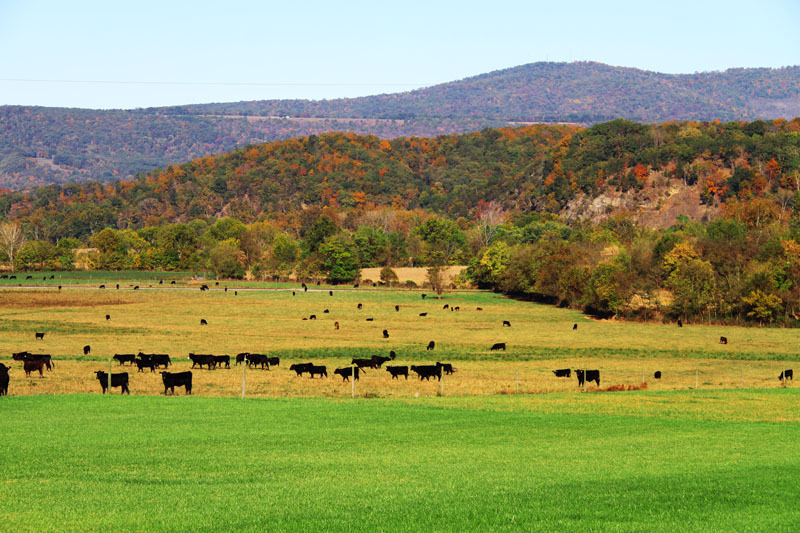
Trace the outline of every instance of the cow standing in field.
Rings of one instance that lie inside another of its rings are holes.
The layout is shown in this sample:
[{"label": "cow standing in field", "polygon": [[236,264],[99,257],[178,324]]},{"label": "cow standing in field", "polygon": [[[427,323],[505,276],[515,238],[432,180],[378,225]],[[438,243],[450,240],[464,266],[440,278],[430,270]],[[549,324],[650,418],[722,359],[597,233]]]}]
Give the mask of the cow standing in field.
[{"label": "cow standing in field", "polygon": [[435,342],[434,341],[430,341],[427,346],[425,350],[430,351],[434,350],[435,346]]},{"label": "cow standing in field", "polygon": [[436,362],[436,366],[441,368],[441,371],[448,375],[451,375],[454,371],[452,364],[448,363],[444,363]]},{"label": "cow standing in field", "polygon": [[600,382],[600,375],[599,370],[586,370],[576,369],[575,372],[577,376],[578,382],[578,387],[583,387],[585,382],[595,381],[599,388]]},{"label": "cow standing in field", "polygon": [[554,373],[555,377],[564,377],[568,378],[571,377],[571,370],[568,368],[564,369],[559,369],[552,371]]},{"label": "cow standing in field", "polygon": [[351,360],[351,365],[354,365],[361,369],[367,368],[376,369],[377,367],[376,361],[372,358],[367,359],[365,358],[355,358]]},{"label": "cow standing in field", "polygon": [[430,377],[436,377],[441,382],[442,367],[435,365],[411,365],[410,370],[414,372],[418,375],[420,381],[424,379],[428,381],[430,380]]},{"label": "cow standing in field", "polygon": [[727,337],[721,336],[719,342],[721,343],[719,344],[723,344],[727,345],[728,341]]},{"label": "cow standing in field", "polygon": [[111,317],[109,316],[111,315],[107,314],[106,313],[105,318],[108,322],[109,321]]},{"label": "cow standing in field", "polygon": [[25,360],[23,363],[23,368],[27,377],[30,377],[31,372],[38,370],[40,374],[40,377],[43,377],[43,369],[46,364],[42,361],[37,361]]},{"label": "cow standing in field", "polygon": [[230,367],[230,356],[228,355],[216,355],[214,356],[215,366],[220,366],[221,368],[224,364],[224,367],[229,369]]},{"label": "cow standing in field", "polygon": [[120,366],[127,362],[132,365],[136,359],[136,354],[114,354],[113,359],[119,362]]},{"label": "cow standing in field", "polygon": [[[111,374],[111,387],[121,387],[121,395],[126,393],[130,395],[129,386],[129,377],[127,372]],[[100,383],[102,389],[102,393],[105,394],[108,388],[108,374],[103,371],[95,371],[96,377]]]},{"label": "cow standing in field", "polygon": [[656,371],[654,374],[654,379],[661,379],[662,375],[661,371]]},{"label": "cow standing in field", "polygon": [[381,368],[382,365],[387,362],[393,360],[393,357],[388,357],[376,355],[373,355],[372,358],[371,358],[376,368]]},{"label": "cow standing in field", "polygon": [[340,328],[339,322],[337,321],[335,321],[334,324],[334,328],[335,330],[339,330]]},{"label": "cow standing in field", "polygon": [[505,327],[511,327],[511,325],[510,321],[504,320],[503,321],[502,326]]},{"label": "cow standing in field", "polygon": [[289,370],[291,371],[295,371],[298,377],[304,373],[310,371],[310,368],[314,365],[311,363],[303,363],[299,364],[294,364],[290,365]]},{"label": "cow standing in field", "polygon": [[393,379],[398,379],[398,376],[404,376],[407,381],[408,377],[409,366],[391,366],[387,365],[385,369],[389,372]]},{"label": "cow standing in field", "polygon": [[578,324],[576,323],[574,323],[572,328],[573,330],[573,331],[578,329]]},{"label": "cow standing in field", "polygon": [[498,342],[500,343],[496,343],[491,346],[490,351],[494,351],[499,350],[506,351],[506,344],[503,342]]},{"label": "cow standing in field", "polygon": [[389,338],[389,335],[388,330],[384,329],[383,332],[383,338]]},{"label": "cow standing in field", "polygon": [[399,305],[395,305],[395,307],[394,305],[395,311],[399,312],[400,308],[399,309]]},{"label": "cow standing in field", "polygon": [[[22,352],[11,356],[16,360],[21,360],[27,363],[27,361],[37,363],[41,362],[48,371],[52,371],[54,367],[54,363],[52,362],[52,358],[50,354],[35,354],[28,352]],[[18,359],[21,354],[22,358]]]},{"label": "cow standing in field", "polygon": [[363,308],[363,304],[362,303],[358,303],[357,305],[357,309],[360,310]]},{"label": "cow standing in field", "polygon": [[677,322],[678,327],[683,327],[683,324],[681,319],[678,319]]},{"label": "cow standing in field", "polygon": [[192,371],[187,371],[185,372],[174,373],[166,372],[161,372],[163,384],[164,384],[165,390],[164,394],[167,395],[168,388],[174,396],[174,388],[177,387],[184,386],[187,395],[191,395],[192,391]]},{"label": "cow standing in field", "polygon": [[43,332],[35,332],[35,339],[38,340],[43,340],[45,335],[45,333]]},{"label": "cow standing in field", "polygon": [[247,355],[248,368],[252,368],[260,365],[261,369],[269,370],[269,359],[267,355],[263,354],[255,354],[251,353]]},{"label": "cow standing in field", "polygon": [[246,361],[249,354],[248,352],[244,352],[237,354],[235,360],[235,365],[237,366]]},{"label": "cow standing in field", "polygon": [[355,381],[359,380],[359,367],[345,367],[343,368],[338,368],[334,370],[334,374],[341,375],[344,381],[350,381],[350,377],[353,376]]},{"label": "cow standing in field", "polygon": [[197,366],[202,369],[203,365],[206,365],[209,370],[216,367],[216,361],[213,355],[209,354],[199,354],[189,353],[188,357],[192,362],[192,367],[193,369]]},{"label": "cow standing in field", "polygon": [[8,386],[10,380],[8,370],[9,372],[10,367],[5,366],[4,364],[0,363],[0,396],[8,395]]},{"label": "cow standing in field", "polygon": [[202,318],[200,320],[200,325],[208,325],[208,323],[206,319]]},{"label": "cow standing in field", "polygon": [[420,318],[421,317],[425,317],[427,316],[427,312],[421,312],[423,313],[419,313]]},{"label": "cow standing in field", "polygon": [[84,355],[88,355],[91,351],[91,347],[90,345],[86,345],[83,347],[83,351]]},{"label": "cow standing in field", "polygon": [[138,372],[143,372],[143,368],[149,368],[151,373],[155,372],[155,365],[153,361],[148,358],[144,359],[138,358],[134,360],[134,362],[138,369]]},{"label": "cow standing in field", "polygon": [[793,369],[785,369],[779,376],[779,380],[782,381],[789,380],[793,380]]}]

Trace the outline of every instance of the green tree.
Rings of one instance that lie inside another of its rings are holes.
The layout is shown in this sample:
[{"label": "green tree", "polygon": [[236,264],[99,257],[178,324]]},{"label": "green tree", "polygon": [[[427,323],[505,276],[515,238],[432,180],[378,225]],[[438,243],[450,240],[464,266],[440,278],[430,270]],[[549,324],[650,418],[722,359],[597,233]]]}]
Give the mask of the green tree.
[{"label": "green tree", "polygon": [[215,274],[217,278],[240,279],[244,277],[245,269],[243,262],[244,260],[243,254],[236,243],[235,239],[228,239],[215,245],[209,252],[208,266]]},{"label": "green tree", "polygon": [[676,263],[666,282],[673,294],[673,301],[671,305],[672,314],[685,319],[703,314],[708,311],[710,306],[714,300],[715,282],[713,267],[708,261],[692,258]]},{"label": "green tree", "polygon": [[327,280],[332,283],[340,283],[352,281],[358,277],[360,270],[357,256],[353,251],[353,246],[351,241],[342,237],[333,236],[327,239],[319,248],[319,254],[322,260],[323,267]]},{"label": "green tree", "polygon": [[425,242],[427,262],[431,265],[446,265],[458,257],[458,253],[466,244],[466,238],[464,234],[453,221],[445,219],[430,218],[415,229],[415,233]]},{"label": "green tree", "polygon": [[751,318],[759,321],[759,323],[768,322],[773,322],[778,314],[783,310],[783,303],[780,297],[774,294],[762,292],[761,290],[750,291],[750,294],[742,298],[743,302],[750,308],[746,315]]}]

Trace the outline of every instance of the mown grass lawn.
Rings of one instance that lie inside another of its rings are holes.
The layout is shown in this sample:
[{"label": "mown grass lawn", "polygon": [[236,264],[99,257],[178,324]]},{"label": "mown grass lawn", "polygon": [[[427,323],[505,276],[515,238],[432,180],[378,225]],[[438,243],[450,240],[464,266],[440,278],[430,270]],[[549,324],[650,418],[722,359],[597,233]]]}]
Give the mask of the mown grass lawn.
[{"label": "mown grass lawn", "polygon": [[604,530],[621,531],[794,531],[800,517],[800,394],[792,390],[686,391],[371,400],[179,398],[79,395],[3,397],[0,438],[0,521],[3,531],[167,530],[172,531],[324,531],[357,530],[396,531]]}]

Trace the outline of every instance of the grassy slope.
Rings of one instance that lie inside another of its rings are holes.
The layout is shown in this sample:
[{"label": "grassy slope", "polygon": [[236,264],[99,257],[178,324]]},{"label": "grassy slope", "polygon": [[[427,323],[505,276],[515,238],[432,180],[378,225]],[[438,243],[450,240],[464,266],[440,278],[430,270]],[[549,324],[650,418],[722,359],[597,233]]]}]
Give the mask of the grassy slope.
[{"label": "grassy slope", "polygon": [[[268,400],[86,396],[84,395],[4,398],[0,462],[0,521],[5,531],[40,530],[355,530],[643,530],[792,530],[798,521],[800,418],[795,390],[704,393],[679,392],[549,396],[406,400],[340,401],[316,399]],[[789,421],[775,424],[773,415],[762,411],[763,404],[782,406]]]}]

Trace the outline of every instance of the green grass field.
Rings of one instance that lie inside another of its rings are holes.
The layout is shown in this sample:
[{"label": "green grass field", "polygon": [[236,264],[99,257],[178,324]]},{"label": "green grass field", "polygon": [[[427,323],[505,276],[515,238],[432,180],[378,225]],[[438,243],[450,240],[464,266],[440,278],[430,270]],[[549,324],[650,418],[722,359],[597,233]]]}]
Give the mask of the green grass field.
[{"label": "green grass field", "polygon": [[[396,400],[254,399],[69,396],[29,396],[3,399],[0,465],[0,520],[4,531],[228,531],[525,531],[592,530],[615,531],[794,531],[800,516],[800,411],[795,390],[717,392],[644,392],[601,395],[560,394],[512,397]],[[780,407],[784,421],[778,423],[764,404]]]}]

